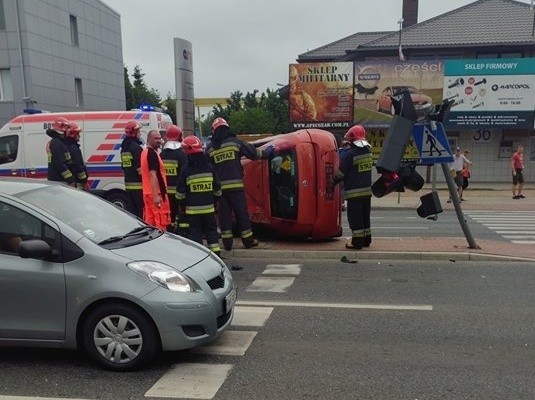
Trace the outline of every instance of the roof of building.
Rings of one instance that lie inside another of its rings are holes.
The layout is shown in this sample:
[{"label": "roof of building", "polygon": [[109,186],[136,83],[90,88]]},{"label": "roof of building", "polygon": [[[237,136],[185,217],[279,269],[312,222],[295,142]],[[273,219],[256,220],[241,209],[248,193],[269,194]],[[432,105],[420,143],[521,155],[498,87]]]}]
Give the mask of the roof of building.
[{"label": "roof of building", "polygon": [[[535,44],[534,25],[534,11],[529,4],[513,0],[478,0],[474,2],[433,18],[405,28],[401,31],[403,48],[434,48],[438,47],[491,46],[514,44]],[[353,51],[365,51],[387,49],[397,49],[399,45],[399,31],[379,32],[358,33],[332,43],[299,55],[297,60],[302,61],[321,59],[330,60],[341,57]]]},{"label": "roof of building", "polygon": [[320,47],[299,55],[298,60],[319,60],[323,59],[328,60],[346,55],[347,50],[353,50],[360,46],[385,36],[393,32],[387,32],[383,31],[381,32],[360,32],[346,37],[329,44]]}]

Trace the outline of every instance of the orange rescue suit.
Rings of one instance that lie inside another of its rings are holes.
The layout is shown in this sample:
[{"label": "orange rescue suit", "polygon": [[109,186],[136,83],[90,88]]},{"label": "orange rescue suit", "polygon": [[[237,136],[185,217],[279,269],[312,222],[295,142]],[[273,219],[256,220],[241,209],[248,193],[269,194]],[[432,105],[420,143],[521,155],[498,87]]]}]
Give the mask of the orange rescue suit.
[{"label": "orange rescue suit", "polygon": [[[144,204],[143,217],[145,222],[162,230],[166,230],[167,226],[171,224],[169,199],[168,199],[166,183],[165,167],[158,153],[152,149],[146,148],[142,151],[140,160],[143,197]],[[155,204],[153,195],[154,195],[151,183],[151,177],[149,163],[149,151],[153,151],[157,155],[159,169],[155,171],[158,178],[159,195],[162,201],[160,205]]]}]

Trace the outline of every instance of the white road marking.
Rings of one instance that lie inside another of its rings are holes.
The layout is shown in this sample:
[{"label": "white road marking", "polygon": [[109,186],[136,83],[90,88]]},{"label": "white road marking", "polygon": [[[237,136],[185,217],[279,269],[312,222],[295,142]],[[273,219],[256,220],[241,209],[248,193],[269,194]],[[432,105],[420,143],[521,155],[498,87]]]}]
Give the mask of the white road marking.
[{"label": "white road marking", "polygon": [[17,396],[6,396],[0,395],[0,400],[88,400],[90,399],[70,398],[64,398],[66,397],[59,398],[53,397],[55,398],[47,397],[37,397]]},{"label": "white road marking", "polygon": [[511,240],[511,243],[518,244],[535,244],[535,241],[529,240]]},{"label": "white road marking", "polygon": [[232,321],[231,326],[245,326],[260,327],[265,325],[273,310],[273,307],[252,307],[236,306],[234,309],[234,316]]},{"label": "white road marking", "polygon": [[356,309],[394,310],[425,311],[433,311],[433,305],[399,305],[377,304],[342,303],[329,303],[307,302],[291,302],[269,301],[257,301],[239,300],[236,304],[240,306],[270,306],[275,307],[279,306],[284,307],[297,307],[320,308]]},{"label": "white road marking", "polygon": [[212,399],[215,395],[228,376],[232,368],[232,364],[213,364],[185,363],[176,365],[154,384],[152,388],[145,393],[145,397],[185,398],[192,399]]},{"label": "white road marking", "polygon": [[252,292],[279,292],[281,293],[286,292],[289,287],[293,284],[295,278],[291,277],[257,277],[253,282],[245,291]]},{"label": "white road marking", "polygon": [[227,330],[220,335],[216,340],[210,343],[190,350],[191,353],[198,354],[224,355],[233,356],[244,356],[251,343],[258,332],[252,331],[237,331]]},{"label": "white road marking", "polygon": [[285,275],[298,276],[301,271],[301,264],[267,264],[265,270],[261,273],[264,275]]},{"label": "white road marking", "polygon": [[386,229],[388,230],[392,229],[415,230],[422,230],[429,229],[429,227],[421,226],[410,227],[404,226],[381,226],[377,227],[375,226],[371,228],[373,229],[372,230]]}]

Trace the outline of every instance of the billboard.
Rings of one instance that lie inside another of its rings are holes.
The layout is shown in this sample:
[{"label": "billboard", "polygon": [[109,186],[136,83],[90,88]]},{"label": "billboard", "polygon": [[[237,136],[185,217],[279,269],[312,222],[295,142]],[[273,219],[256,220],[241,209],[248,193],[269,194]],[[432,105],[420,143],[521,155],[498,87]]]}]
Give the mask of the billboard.
[{"label": "billboard", "polygon": [[294,128],[298,129],[305,128],[347,128],[353,124],[353,112],[354,108],[353,95],[353,87],[354,77],[353,62],[327,62],[325,63],[313,63],[293,64],[289,65],[289,94],[290,120]]},{"label": "billboard", "polygon": [[375,60],[352,62],[335,62],[291,64],[289,74],[290,78],[289,87],[290,118],[294,128],[346,128],[355,124],[361,124],[368,128],[383,129],[389,126],[394,112],[390,96],[397,91],[408,90],[419,117],[424,117],[424,109],[433,105],[441,104],[444,99],[454,100],[452,108],[444,123],[446,128],[468,129],[473,127],[531,129],[535,127],[535,58],[511,58],[504,59],[411,60],[407,61]]},{"label": "billboard", "polygon": [[393,108],[390,96],[399,91],[409,91],[413,103],[418,114],[423,116],[423,108],[432,104],[440,104],[442,100],[443,78],[443,62],[438,60],[417,60],[413,61],[376,61],[354,62],[355,73],[354,94],[355,102],[354,121],[367,127],[388,127],[394,114]]},{"label": "billboard", "polygon": [[534,127],[535,100],[534,92],[535,86],[535,58],[512,58],[510,59],[494,59],[450,60],[445,61],[444,92],[444,97],[454,101],[445,123],[447,127],[469,128],[476,127],[499,128],[525,128],[529,129]]}]

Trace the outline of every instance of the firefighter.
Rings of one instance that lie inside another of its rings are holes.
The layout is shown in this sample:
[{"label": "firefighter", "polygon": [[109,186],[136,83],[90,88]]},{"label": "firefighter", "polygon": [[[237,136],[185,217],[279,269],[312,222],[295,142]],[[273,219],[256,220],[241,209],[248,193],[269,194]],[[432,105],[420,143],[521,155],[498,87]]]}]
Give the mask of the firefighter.
[{"label": "firefighter", "polygon": [[50,181],[56,181],[66,183],[71,186],[75,186],[75,178],[72,173],[71,169],[72,163],[71,155],[66,143],[65,133],[72,123],[61,116],[52,125],[52,127],[46,130],[46,134],[52,138],[48,143],[46,147],[48,158],[48,172],[47,179]]},{"label": "firefighter", "polygon": [[83,190],[89,190],[87,168],[85,164],[82,152],[80,148],[79,140],[80,140],[81,127],[77,124],[73,122],[66,131],[66,142],[72,161],[71,166],[71,170],[74,176],[77,188]]},{"label": "firefighter", "polygon": [[178,205],[176,197],[176,189],[181,170],[187,162],[187,157],[182,146],[182,129],[175,125],[171,125],[166,129],[165,143],[160,155],[165,167],[167,188],[169,198],[171,215],[171,225],[168,229],[183,236],[187,236],[187,222],[184,216],[178,214]]},{"label": "firefighter", "polygon": [[189,223],[189,238],[199,243],[203,244],[203,238],[205,236],[207,247],[220,257],[220,248],[217,229],[216,208],[217,202],[221,195],[221,186],[219,181],[210,162],[204,153],[201,140],[194,136],[187,136],[183,142],[183,147],[188,158],[188,162],[182,170],[178,183],[176,196],[180,206],[184,211]]},{"label": "firefighter", "polygon": [[124,176],[125,188],[129,199],[130,211],[139,218],[143,218],[143,199],[141,179],[140,157],[143,149],[142,146],[143,143],[140,138],[141,134],[141,125],[136,121],[129,121],[125,127],[125,137],[121,144],[121,160]]},{"label": "firefighter", "polygon": [[145,222],[165,231],[171,223],[170,214],[169,201],[166,182],[165,168],[158,152],[162,143],[162,139],[158,130],[150,130],[147,136],[147,145],[141,154],[140,160],[143,196],[143,218]]},{"label": "firefighter", "polygon": [[249,159],[254,160],[261,158],[272,158],[274,151],[273,145],[263,151],[235,137],[230,131],[229,125],[225,119],[218,117],[213,122],[211,128],[212,133],[211,142],[206,151],[214,167],[216,173],[221,182],[222,194],[218,212],[222,240],[225,250],[231,250],[233,245],[232,214],[234,214],[243,245],[247,248],[258,246],[259,242],[254,238],[248,214],[243,181],[243,170],[240,157],[244,156]]},{"label": "firefighter", "polygon": [[359,249],[370,246],[372,239],[370,224],[371,202],[371,181],[372,161],[371,146],[366,140],[366,131],[362,125],[355,125],[348,130],[343,139],[349,143],[345,151],[341,157],[339,169],[335,176],[335,183],[343,181],[345,193],[345,199],[347,202],[347,216],[349,225],[352,232],[352,238],[350,243],[346,243],[346,248],[351,249]]}]

